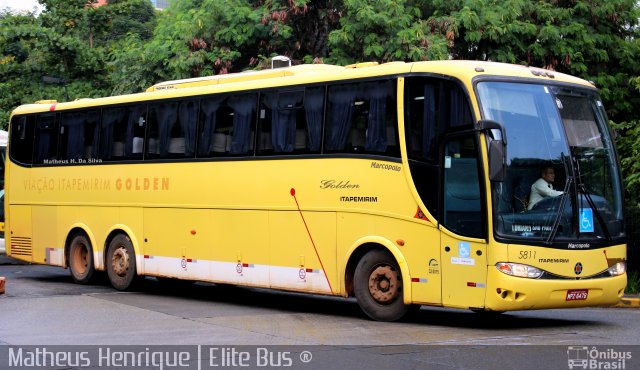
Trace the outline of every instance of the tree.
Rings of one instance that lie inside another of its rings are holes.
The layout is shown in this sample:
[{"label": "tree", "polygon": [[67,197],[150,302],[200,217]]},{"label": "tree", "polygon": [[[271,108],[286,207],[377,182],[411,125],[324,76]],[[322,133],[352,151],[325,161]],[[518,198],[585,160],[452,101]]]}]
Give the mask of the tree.
[{"label": "tree", "polygon": [[[113,72],[118,69],[109,68],[108,58],[120,44],[123,37],[134,37],[140,40],[150,37],[155,21],[155,11],[147,0],[116,0],[110,6],[95,7],[95,0],[39,0],[45,9],[40,15],[0,13],[0,118],[5,126],[11,110],[18,105],[45,99],[63,100],[110,95],[113,90]],[[62,83],[53,85],[43,83],[44,76],[57,78]],[[126,36],[119,32],[126,32]]]},{"label": "tree", "polygon": [[357,61],[415,61],[439,59],[447,59],[453,36],[446,22],[424,18],[423,10],[413,2],[409,1],[402,2],[391,0],[385,0],[374,2],[363,0],[345,0],[344,5],[344,12],[340,20],[340,27],[332,31],[329,36],[329,41],[331,48],[331,60],[339,64],[348,64]]},{"label": "tree", "polygon": [[[626,202],[627,208],[640,208],[640,119],[637,115],[629,120],[611,124],[618,134],[616,142],[622,170],[624,186],[627,192],[627,197]],[[630,80],[631,90],[637,94],[640,92],[640,77],[636,77]],[[637,43],[639,40],[633,40]]]},{"label": "tree", "polygon": [[128,35],[136,36],[141,40],[148,40],[153,36],[153,32],[156,25],[156,15],[155,10],[149,0],[108,0],[108,9],[111,13],[111,26],[109,31],[105,36],[106,41],[114,41],[123,39]]},{"label": "tree", "polygon": [[146,43],[128,39],[121,52],[113,55],[112,61],[126,69],[129,79],[117,78],[115,91],[119,93],[136,91],[163,80],[194,77],[238,71],[248,68],[257,68],[272,55],[281,54],[293,57],[297,61],[320,61],[327,53],[326,39],[331,26],[337,19],[333,1],[253,1],[231,0],[186,0],[173,3],[160,14],[153,38]]},{"label": "tree", "polygon": [[500,1],[492,0],[436,0],[434,4],[434,18],[439,19],[452,19],[454,24],[455,40],[451,55],[456,59],[488,60],[536,66],[571,74],[594,81],[599,88],[606,102],[612,119],[624,121],[633,111],[635,95],[628,87],[629,79],[639,73],[639,65],[633,60],[638,54],[638,45],[630,41],[637,36],[637,28],[640,14],[635,0],[592,1],[588,0],[543,1],[511,0]]},{"label": "tree", "polygon": [[30,95],[32,87],[32,75],[33,61],[29,60],[30,52],[35,46],[33,39],[40,33],[36,21],[32,14],[13,14],[5,11],[0,14],[0,122],[2,122],[2,129],[6,129],[6,125],[11,109],[24,102],[25,97]]}]

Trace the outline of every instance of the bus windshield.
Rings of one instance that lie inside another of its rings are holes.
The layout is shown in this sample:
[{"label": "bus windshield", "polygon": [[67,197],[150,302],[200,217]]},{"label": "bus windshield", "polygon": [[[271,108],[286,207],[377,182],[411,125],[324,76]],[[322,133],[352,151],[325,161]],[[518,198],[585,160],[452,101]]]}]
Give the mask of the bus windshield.
[{"label": "bus windshield", "polygon": [[505,128],[507,141],[506,160],[506,174],[504,181],[492,183],[492,196],[494,208],[495,232],[498,237],[517,241],[567,242],[570,248],[588,248],[594,241],[610,241],[622,237],[624,233],[620,177],[617,170],[615,153],[602,103],[596,93],[590,90],[545,85],[502,82],[480,82],[477,87],[482,108],[483,118],[500,122]]}]

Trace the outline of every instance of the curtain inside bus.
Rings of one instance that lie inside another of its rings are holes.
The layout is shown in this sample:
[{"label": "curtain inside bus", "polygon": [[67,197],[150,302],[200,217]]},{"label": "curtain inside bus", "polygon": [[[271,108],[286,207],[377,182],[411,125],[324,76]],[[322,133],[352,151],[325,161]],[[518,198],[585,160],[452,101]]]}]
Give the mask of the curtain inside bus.
[{"label": "curtain inside bus", "polygon": [[[325,148],[329,151],[344,151],[352,129],[358,130],[366,136],[363,145],[365,151],[385,153],[388,144],[387,133],[387,124],[388,120],[387,99],[394,97],[394,85],[392,81],[363,83],[333,86],[329,87],[329,118],[327,124],[327,133],[325,139]],[[366,122],[360,123],[364,127],[360,127],[354,119],[354,112],[357,106],[366,107]]]},{"label": "curtain inside bus", "polygon": [[201,101],[201,120],[200,139],[198,145],[198,156],[208,156],[211,150],[213,136],[216,128],[217,120],[217,112],[226,97],[222,96],[211,96]]},{"label": "curtain inside bus", "polygon": [[320,150],[321,144],[322,129],[324,109],[324,101],[325,87],[316,87],[314,88],[307,88],[305,91],[304,107],[306,115],[308,132],[309,146],[310,151],[315,152]]},{"label": "curtain inside bus", "polygon": [[227,103],[234,110],[232,139],[230,147],[230,154],[243,154],[248,152],[251,142],[250,133],[251,135],[251,124],[256,115],[254,114],[257,104],[257,94],[246,94],[242,95],[232,96],[228,98]]}]

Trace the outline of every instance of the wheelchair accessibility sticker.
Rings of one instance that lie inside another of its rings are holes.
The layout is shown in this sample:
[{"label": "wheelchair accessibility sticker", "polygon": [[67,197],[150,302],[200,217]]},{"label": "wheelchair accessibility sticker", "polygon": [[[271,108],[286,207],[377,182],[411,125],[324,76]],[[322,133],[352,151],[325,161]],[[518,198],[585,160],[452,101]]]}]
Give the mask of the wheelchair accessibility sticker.
[{"label": "wheelchair accessibility sticker", "polygon": [[580,219],[580,232],[594,232],[593,214],[593,210],[590,208],[581,208],[580,211],[579,215]]},{"label": "wheelchair accessibility sticker", "polygon": [[470,243],[468,242],[459,242],[458,245],[459,253],[459,257],[464,258],[469,258],[470,256]]}]

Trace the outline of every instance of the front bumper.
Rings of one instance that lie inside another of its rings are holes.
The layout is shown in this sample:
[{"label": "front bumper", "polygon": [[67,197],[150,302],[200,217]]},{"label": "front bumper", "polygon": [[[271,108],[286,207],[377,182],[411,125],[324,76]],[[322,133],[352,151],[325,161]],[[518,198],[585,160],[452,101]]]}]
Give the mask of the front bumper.
[{"label": "front bumper", "polygon": [[[492,311],[506,311],[540,309],[609,306],[617,304],[622,297],[627,283],[626,273],[619,276],[612,277],[576,280],[566,279],[551,280],[522,278],[507,275],[499,271],[493,266],[489,266],[488,270],[485,309]],[[588,290],[587,298],[582,300],[567,300],[567,294],[568,290]]]}]

